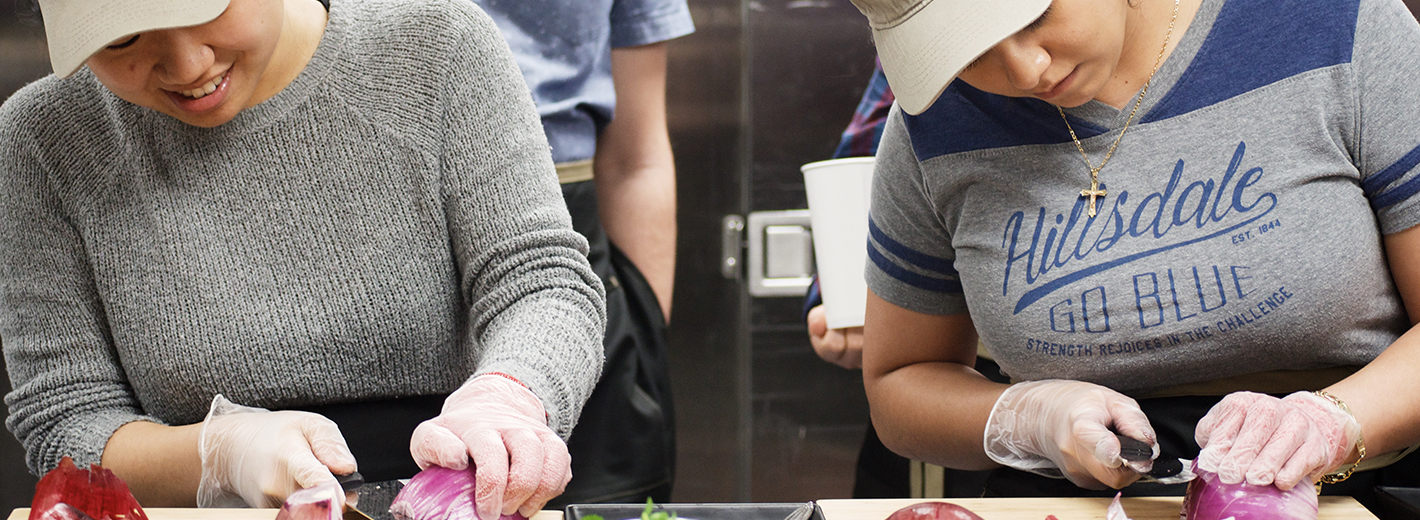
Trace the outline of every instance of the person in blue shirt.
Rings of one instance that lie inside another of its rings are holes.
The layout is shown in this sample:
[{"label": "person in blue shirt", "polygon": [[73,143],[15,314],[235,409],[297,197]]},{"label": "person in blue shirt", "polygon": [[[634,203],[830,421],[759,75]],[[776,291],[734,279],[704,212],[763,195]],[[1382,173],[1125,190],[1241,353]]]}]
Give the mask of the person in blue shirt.
[{"label": "person in blue shirt", "polygon": [[674,422],[664,330],[670,317],[675,263],[676,221],[675,171],[666,122],[666,41],[694,31],[686,0],[583,0],[578,2],[527,0],[473,0],[492,16],[513,52],[533,96],[558,169],[574,228],[589,240],[591,265],[607,287],[606,363],[602,375],[569,440],[574,478],[554,503],[669,501],[675,461]]}]

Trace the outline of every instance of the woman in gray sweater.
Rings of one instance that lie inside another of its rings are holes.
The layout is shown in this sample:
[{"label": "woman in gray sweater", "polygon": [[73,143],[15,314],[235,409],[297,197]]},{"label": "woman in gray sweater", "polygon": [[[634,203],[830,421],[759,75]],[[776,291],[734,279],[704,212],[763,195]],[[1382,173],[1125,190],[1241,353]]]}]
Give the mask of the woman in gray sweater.
[{"label": "woman in gray sweater", "polygon": [[[6,425],[26,447],[30,471],[43,473],[68,455],[80,463],[101,462],[127,481],[144,505],[277,505],[290,493],[359,469],[374,481],[354,438],[373,437],[371,452],[402,453],[406,442],[418,466],[477,467],[479,516],[536,511],[570,478],[565,440],[600,372],[604,319],[602,286],[585,261],[586,242],[572,229],[533,104],[498,30],[478,8],[462,0],[40,0],[55,73],[21,90],[0,108],[0,332],[13,386]],[[351,411],[349,423],[294,409]],[[412,422],[395,416],[417,409],[408,399],[421,400],[429,413]],[[402,420],[410,425],[400,434],[388,427]]]}]

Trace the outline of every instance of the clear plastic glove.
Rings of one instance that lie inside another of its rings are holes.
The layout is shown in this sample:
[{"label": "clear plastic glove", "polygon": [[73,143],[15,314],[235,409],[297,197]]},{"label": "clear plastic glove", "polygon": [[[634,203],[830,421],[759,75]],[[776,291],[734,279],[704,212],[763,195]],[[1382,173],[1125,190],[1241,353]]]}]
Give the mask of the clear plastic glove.
[{"label": "clear plastic glove", "polygon": [[[218,394],[212,403],[200,433],[199,449],[203,469],[196,500],[201,508],[279,507],[289,495],[298,490],[336,481],[335,474],[345,475],[357,471],[356,461],[335,423],[318,414],[295,411],[273,411],[234,404]],[[346,495],[346,500],[353,503],[353,495]]]},{"label": "clear plastic glove", "polygon": [[1327,399],[1308,392],[1296,392],[1282,399],[1251,392],[1238,392],[1229,395],[1212,408],[1196,427],[1195,437],[1202,450],[1197,460],[1200,468],[1217,474],[1224,483],[1235,484],[1244,480],[1253,485],[1275,484],[1281,490],[1288,490],[1305,479],[1310,483],[1320,478],[1324,473],[1341,465],[1350,454],[1360,434],[1360,429],[1354,418]]},{"label": "clear plastic glove", "polygon": [[561,494],[571,477],[570,457],[566,445],[548,425],[544,408],[535,394],[513,380],[497,375],[486,374],[471,379],[447,398],[440,415],[419,425],[414,432],[411,441],[411,453],[421,469],[433,465],[459,470],[467,468],[472,460],[476,477],[475,502],[479,519],[497,520],[500,514],[511,514],[516,511],[530,518],[550,500]]},{"label": "clear plastic glove", "polygon": [[854,327],[839,329],[829,329],[826,320],[826,309],[820,305],[811,309],[807,316],[807,325],[812,346],[819,357],[826,361],[847,369],[862,369],[862,350],[863,344],[862,327]]},{"label": "clear plastic glove", "polygon": [[1062,380],[1044,380],[1014,384],[1001,395],[993,407],[985,430],[984,445],[987,456],[1003,465],[1051,477],[1064,477],[1082,488],[1101,489],[1106,486],[1117,489],[1132,483],[1151,468],[1152,461],[1126,464],[1120,455],[1120,445],[1114,431],[1154,445],[1154,457],[1159,456],[1155,433],[1147,418],[1133,399],[1105,387],[1085,382]]}]

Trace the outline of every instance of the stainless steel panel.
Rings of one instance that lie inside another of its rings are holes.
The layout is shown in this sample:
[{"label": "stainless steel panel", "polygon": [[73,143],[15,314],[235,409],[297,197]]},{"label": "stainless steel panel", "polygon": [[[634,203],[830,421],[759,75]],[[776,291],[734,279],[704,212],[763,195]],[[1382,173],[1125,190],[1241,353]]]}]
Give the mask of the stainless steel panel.
[{"label": "stainless steel panel", "polygon": [[22,86],[51,72],[43,32],[42,24],[32,0],[0,0],[0,100],[6,99]]},{"label": "stainless steel panel", "polygon": [[[830,158],[839,136],[849,120],[872,72],[874,52],[865,19],[847,0],[761,0],[748,2],[746,17],[748,57],[749,149],[747,212],[807,208],[800,165]],[[759,501],[791,501],[850,497],[856,455],[868,418],[859,372],[842,369],[820,360],[810,348],[801,314],[802,298],[757,298],[752,301],[749,321],[752,363],[752,459],[750,500]]]},{"label": "stainless steel panel", "polygon": [[679,502],[727,502],[747,499],[748,439],[747,339],[743,325],[748,298],[739,279],[727,279],[721,276],[722,216],[743,215],[741,173],[744,169],[742,120],[745,111],[742,103],[743,57],[742,5],[740,0],[689,0],[697,32],[669,43],[668,113],[678,172],[679,216],[677,279],[669,335],[672,382],[676,403],[678,464],[673,499]]},{"label": "stainless steel panel", "polygon": [[871,74],[874,56],[865,22],[847,0],[690,0],[698,33],[671,43],[669,105],[680,186],[680,249],[674,319],[670,328],[673,374],[679,424],[679,457],[675,501],[789,501],[850,496],[853,463],[867,418],[860,376],[818,360],[809,346],[799,310],[801,298],[749,299],[744,284],[720,277],[723,215],[806,208],[799,165],[829,157]]},{"label": "stainless steel panel", "polygon": [[[829,158],[873,69],[873,53],[866,23],[847,0],[690,0],[698,33],[671,43],[670,109],[681,186],[680,245],[675,318],[670,329],[674,386],[677,393],[679,456],[675,501],[792,501],[850,496],[856,452],[868,417],[859,374],[819,361],[809,346],[800,314],[801,298],[749,299],[744,285],[716,278],[721,257],[712,247],[722,228],[721,215],[806,208],[799,165]],[[738,201],[724,198],[729,191],[738,192]]]},{"label": "stainless steel panel", "polygon": [[[49,73],[50,71],[41,22],[27,6],[22,13],[16,0],[0,0],[0,100],[7,99],[22,86]],[[0,511],[7,511],[19,507],[27,507],[30,503],[37,478],[29,474],[26,468],[23,449],[15,437],[7,431],[0,431]],[[0,357],[0,392],[7,393],[11,390],[8,375],[4,375],[4,361]],[[8,413],[0,411],[0,417]],[[21,21],[21,14],[27,19]]]}]

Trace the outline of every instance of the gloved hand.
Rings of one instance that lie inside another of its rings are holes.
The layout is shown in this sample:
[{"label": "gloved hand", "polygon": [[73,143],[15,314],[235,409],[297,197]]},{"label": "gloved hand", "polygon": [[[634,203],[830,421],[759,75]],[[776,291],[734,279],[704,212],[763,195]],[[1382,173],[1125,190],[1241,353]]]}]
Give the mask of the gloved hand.
[{"label": "gloved hand", "polygon": [[571,477],[570,456],[566,445],[548,425],[544,408],[535,394],[517,382],[499,375],[486,374],[472,378],[446,399],[440,415],[419,425],[414,432],[411,441],[411,453],[421,469],[433,465],[453,469],[466,469],[472,459],[476,478],[475,501],[478,517],[485,520],[497,520],[500,514],[511,514],[516,511],[530,518],[550,500],[561,494]]},{"label": "gloved hand", "polygon": [[1202,450],[1197,460],[1200,468],[1217,474],[1224,483],[1234,484],[1244,481],[1256,485],[1273,484],[1283,490],[1289,490],[1304,479],[1313,482],[1346,460],[1360,435],[1359,425],[1352,416],[1327,399],[1308,392],[1297,392],[1280,399],[1268,395],[1249,392],[1238,392],[1225,396],[1196,426],[1195,437]]},{"label": "gloved hand", "polygon": [[824,360],[847,369],[862,369],[863,327],[852,327],[840,329],[829,329],[826,320],[826,311],[824,306],[820,305],[811,309],[807,316],[807,325],[812,346],[819,357]]},{"label": "gloved hand", "polygon": [[1003,465],[1051,477],[1064,477],[1082,488],[1101,489],[1106,486],[1118,489],[1132,483],[1151,468],[1152,461],[1126,464],[1120,455],[1120,445],[1114,431],[1154,445],[1154,457],[1159,456],[1155,433],[1147,418],[1133,399],[1102,386],[1084,382],[1064,380],[1044,380],[1014,384],[1001,395],[993,407],[985,430],[984,447],[989,458]]},{"label": "gloved hand", "polygon": [[[279,507],[290,494],[298,490],[336,481],[335,474],[349,474],[358,470],[355,459],[334,422],[315,413],[292,411],[272,411],[237,405],[218,394],[214,398],[200,433],[199,448],[202,470],[197,499],[200,508]],[[354,496],[347,494],[347,502],[354,502]]]}]

